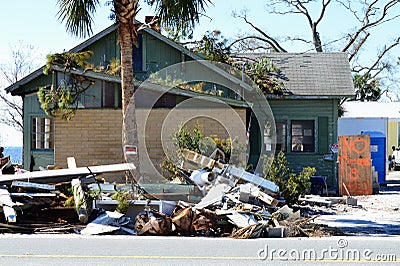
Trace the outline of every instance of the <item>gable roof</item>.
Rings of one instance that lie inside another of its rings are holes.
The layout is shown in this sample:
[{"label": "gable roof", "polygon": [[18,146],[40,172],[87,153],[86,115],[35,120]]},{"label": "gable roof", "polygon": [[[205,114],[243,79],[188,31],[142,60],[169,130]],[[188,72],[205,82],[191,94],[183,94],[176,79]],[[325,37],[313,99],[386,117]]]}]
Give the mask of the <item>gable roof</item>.
[{"label": "gable roof", "polygon": [[[142,30],[153,36],[186,55],[196,60],[201,60],[203,59],[191,52],[185,48],[181,46],[159,33],[150,28],[147,27]],[[81,51],[85,49],[92,44],[97,41],[116,30],[117,30],[117,24],[114,24],[95,35],[83,42],[71,49],[70,48],[70,52],[76,52]],[[18,88],[30,82],[43,74],[42,70],[44,66],[41,67],[17,82],[11,85],[5,89],[7,93],[11,93],[13,95],[18,95]]]},{"label": "gable roof", "polygon": [[239,54],[235,55],[246,61],[246,59],[255,60],[259,60],[262,58],[270,58],[274,65],[278,67],[280,71],[279,75],[284,84],[284,88],[294,96],[325,97],[350,97],[355,95],[348,57],[346,53],[253,53],[251,54]]},{"label": "gable roof", "polygon": [[[279,68],[284,79],[284,88],[292,93],[285,98],[335,98],[350,97],[354,96],[354,89],[347,54],[343,53],[276,53],[260,54],[255,53],[251,54],[239,54],[244,58],[259,59],[265,57],[272,59],[273,63]],[[246,89],[252,89],[247,84],[211,63],[198,56],[187,49],[150,28],[145,28],[142,30],[191,58],[198,61],[203,65],[211,69],[218,74]],[[43,75],[42,67],[5,89],[9,93],[13,95],[18,95],[22,94],[18,89],[22,86]],[[118,25],[114,24],[73,48],[69,51],[74,52],[81,51],[90,45],[116,30]],[[280,97],[271,94],[268,98]]]}]

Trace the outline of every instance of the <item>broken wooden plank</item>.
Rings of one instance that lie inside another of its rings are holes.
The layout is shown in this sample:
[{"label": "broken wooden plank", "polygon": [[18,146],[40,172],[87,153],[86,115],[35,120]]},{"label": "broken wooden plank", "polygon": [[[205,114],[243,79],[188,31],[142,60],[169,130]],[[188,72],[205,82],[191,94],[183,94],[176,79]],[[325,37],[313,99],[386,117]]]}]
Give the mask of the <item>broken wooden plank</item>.
[{"label": "broken wooden plank", "polygon": [[57,195],[53,193],[10,193],[10,196],[13,197],[54,197]]},{"label": "broken wooden plank", "polygon": [[3,228],[10,230],[14,232],[27,232],[27,231],[31,232],[35,229],[34,228],[30,228],[21,226],[12,225],[8,224],[0,223],[0,229],[5,229]]},{"label": "broken wooden plank", "polygon": [[0,184],[8,183],[12,181],[23,180],[29,180],[34,179],[39,181],[40,180],[48,178],[54,178],[58,182],[63,181],[70,180],[75,177],[79,177],[94,174],[98,174],[114,172],[121,172],[135,169],[134,163],[122,163],[120,164],[115,164],[95,166],[82,167],[78,167],[74,169],[61,169],[42,171],[24,172],[26,173],[11,175],[2,175],[0,182]]},{"label": "broken wooden plank", "polygon": [[51,190],[49,191],[55,190],[55,185],[42,184],[29,182],[17,181],[13,181],[11,185],[11,186],[15,187],[32,188],[46,190]]},{"label": "broken wooden plank", "polygon": [[318,204],[323,204],[327,206],[328,207],[332,205],[332,201],[329,200],[329,199],[318,197],[314,197],[304,198],[300,197],[299,200],[299,202],[304,202]]},{"label": "broken wooden plank", "polygon": [[89,216],[88,212],[88,208],[84,192],[81,181],[80,179],[72,179],[71,184],[73,189],[73,193],[75,205],[75,209],[77,210],[78,218],[79,216],[79,221],[86,224],[88,221]]},{"label": "broken wooden plank", "polygon": [[251,183],[247,183],[239,186],[240,190],[240,196],[239,200],[246,202],[250,201],[249,200],[249,196],[251,196],[260,200],[270,205],[275,206],[279,203],[276,199],[261,191],[260,188],[255,185]]},{"label": "broken wooden plank", "polygon": [[220,168],[224,168],[225,167],[224,164],[220,163],[213,159],[195,152],[185,149],[183,149],[182,152],[182,156],[186,159],[195,163],[201,168],[205,168],[206,167],[210,169],[214,168],[214,166],[216,166]]},{"label": "broken wooden plank", "polygon": [[262,201],[272,206],[276,206],[278,203],[278,201],[276,199],[261,191],[257,191],[259,192],[256,194],[252,194],[256,197]]}]

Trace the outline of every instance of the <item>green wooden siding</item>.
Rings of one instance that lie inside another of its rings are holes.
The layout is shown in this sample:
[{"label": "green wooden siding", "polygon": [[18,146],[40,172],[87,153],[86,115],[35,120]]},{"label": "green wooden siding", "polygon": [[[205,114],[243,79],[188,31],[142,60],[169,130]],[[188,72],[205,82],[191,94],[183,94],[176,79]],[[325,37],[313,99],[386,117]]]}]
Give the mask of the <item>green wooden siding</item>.
[{"label": "green wooden siding", "polygon": [[147,66],[146,67],[150,72],[154,72],[164,68],[165,67],[178,63],[182,62],[182,57],[181,52],[169,46],[155,37],[145,33],[144,40],[145,38],[145,46],[144,46],[146,57],[146,62]]},{"label": "green wooden siding", "polygon": [[[336,172],[335,168],[336,162],[336,156],[333,157],[333,160],[327,160],[326,155],[330,155],[330,145],[337,142],[337,108],[338,100],[334,99],[306,100],[293,100],[282,99],[278,100],[268,100],[276,121],[286,121],[289,130],[287,130],[287,140],[288,150],[286,156],[292,168],[298,172],[304,167],[308,166],[315,167],[317,171],[315,175],[326,176],[328,185],[332,187],[336,187]],[[298,153],[290,152],[290,122],[293,120],[315,120],[315,152],[311,153]]]},{"label": "green wooden siding", "polygon": [[32,117],[46,117],[46,115],[42,109],[36,93],[35,93],[24,96],[24,131],[23,140],[24,144],[23,165],[24,169],[29,169],[33,159],[35,164],[33,170],[38,170],[40,166],[47,167],[45,166],[54,164],[54,149],[44,150],[32,150],[31,136],[32,124]]},{"label": "green wooden siding", "polygon": [[115,31],[107,35],[101,39],[93,43],[86,48],[85,49],[93,52],[93,56],[88,60],[96,66],[102,65],[104,68],[108,65],[112,59],[116,58],[120,58],[120,51],[119,46],[117,43],[117,32]]},{"label": "green wooden siding", "polygon": [[318,117],[318,152],[321,154],[325,154],[329,152],[329,117],[324,117]]}]

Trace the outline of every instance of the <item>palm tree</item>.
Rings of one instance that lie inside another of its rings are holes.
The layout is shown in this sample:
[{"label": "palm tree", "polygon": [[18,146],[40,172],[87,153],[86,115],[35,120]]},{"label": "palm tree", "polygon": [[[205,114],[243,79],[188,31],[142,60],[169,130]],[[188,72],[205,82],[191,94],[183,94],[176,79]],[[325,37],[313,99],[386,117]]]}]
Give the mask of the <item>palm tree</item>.
[{"label": "palm tree", "polygon": [[[118,37],[120,45],[121,65],[122,108],[124,122],[125,121],[126,111],[128,104],[134,105],[133,95],[135,90],[134,86],[133,57],[132,59],[133,44],[138,45],[138,37],[137,28],[135,24],[135,18],[139,10],[139,0],[112,0],[113,11],[117,20],[118,26]],[[210,0],[144,0],[148,5],[154,5],[161,23],[164,25],[182,32],[185,32],[194,26],[199,20],[199,14],[204,11],[207,4]],[[92,34],[92,29],[93,17],[100,0],[57,0],[59,8],[58,15],[60,20],[65,23],[67,31],[79,37],[85,37]],[[137,146],[138,144],[136,121],[130,125],[123,123],[123,143]],[[136,167],[135,176],[140,178],[140,167],[138,155],[130,158]],[[129,110],[135,111],[135,106]],[[130,114],[134,117],[136,115]]]}]

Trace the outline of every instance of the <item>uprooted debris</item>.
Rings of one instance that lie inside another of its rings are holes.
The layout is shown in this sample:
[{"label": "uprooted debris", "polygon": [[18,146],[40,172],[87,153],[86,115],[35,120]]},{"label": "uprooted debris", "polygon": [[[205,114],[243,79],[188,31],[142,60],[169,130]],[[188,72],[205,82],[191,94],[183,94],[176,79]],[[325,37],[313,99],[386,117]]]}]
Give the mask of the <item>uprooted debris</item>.
[{"label": "uprooted debris", "polygon": [[[97,234],[168,235],[191,236],[220,236],[238,238],[313,236],[320,236],[328,234],[326,228],[318,228],[313,222],[315,217],[302,218],[299,211],[294,211],[285,204],[284,199],[279,198],[279,189],[274,183],[238,167],[224,163],[185,149],[182,154],[192,168],[181,168],[182,180],[186,180],[186,184],[108,184],[101,181],[96,174],[101,174],[101,170],[93,169],[75,168],[58,172],[42,174],[47,182],[49,177],[60,177],[64,182],[43,184],[39,173],[23,175],[34,177],[35,183],[17,181],[25,179],[17,175],[11,186],[0,189],[0,203],[3,208],[4,216],[3,221],[13,225],[8,227],[0,225],[0,229],[7,231],[52,233],[71,232],[90,235]],[[114,165],[111,171],[124,171],[129,168]],[[14,180],[8,175],[7,182]]]}]

